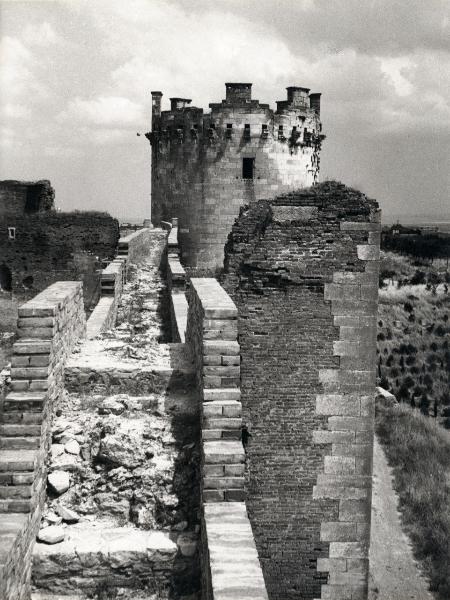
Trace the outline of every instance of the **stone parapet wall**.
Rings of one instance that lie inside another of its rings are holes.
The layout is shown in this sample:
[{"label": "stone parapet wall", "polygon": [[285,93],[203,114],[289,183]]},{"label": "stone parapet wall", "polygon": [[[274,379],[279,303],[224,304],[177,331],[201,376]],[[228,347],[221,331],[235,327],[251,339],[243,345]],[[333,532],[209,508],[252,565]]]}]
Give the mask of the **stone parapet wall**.
[{"label": "stone parapet wall", "polygon": [[378,284],[379,216],[376,203],[358,192],[332,181],[245,207],[234,225],[226,246],[223,285],[238,307],[238,326],[241,361],[242,414],[250,434],[247,448],[246,501],[270,599],[290,600],[294,597],[363,600],[367,596],[368,552],[370,526],[377,299]]},{"label": "stone parapet wall", "polygon": [[166,277],[170,298],[171,340],[175,343],[185,343],[185,338],[187,322],[188,305],[186,295],[187,275],[185,270],[180,261],[180,249],[178,241],[178,218],[173,218],[170,223],[164,221],[164,227],[169,233],[167,240],[167,254]]},{"label": "stone parapet wall", "polygon": [[245,466],[245,454],[241,439],[241,429],[242,425],[239,380],[240,349],[237,340],[237,308],[217,280],[210,278],[192,278],[190,284],[188,317],[186,339],[194,359],[201,402],[202,437],[201,484],[203,513],[202,518],[202,556],[203,596],[205,600],[224,597],[237,600],[246,597],[262,599],[266,598],[264,583],[245,506],[244,474]]},{"label": "stone parapet wall", "polygon": [[87,339],[93,339],[98,335],[114,326],[116,320],[118,307],[120,300],[123,286],[126,282],[127,270],[127,258],[124,256],[113,260],[101,273],[101,296],[98,303],[87,321],[87,331],[86,335]]},{"label": "stone parapet wall", "polygon": [[119,239],[118,246],[118,253],[119,257],[123,256],[127,256],[127,264],[132,263],[136,264],[141,262],[148,256],[151,236],[152,236],[152,229],[148,228],[144,228]]},{"label": "stone parapet wall", "polygon": [[3,543],[0,567],[0,597],[4,600],[21,600],[29,597],[29,589],[32,547],[39,526],[40,516],[45,497],[46,461],[50,440],[50,430],[53,404],[62,390],[65,363],[76,342],[85,335],[85,320],[81,282],[58,282],[19,308],[18,330],[20,340],[13,345],[11,376],[11,391],[4,400],[0,414],[0,539]]}]

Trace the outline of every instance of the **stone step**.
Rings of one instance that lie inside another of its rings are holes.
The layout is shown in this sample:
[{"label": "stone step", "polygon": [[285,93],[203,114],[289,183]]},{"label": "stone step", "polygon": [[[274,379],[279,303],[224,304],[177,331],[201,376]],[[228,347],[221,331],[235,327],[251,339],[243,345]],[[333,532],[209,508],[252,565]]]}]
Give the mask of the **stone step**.
[{"label": "stone step", "polygon": [[36,450],[22,450],[0,449],[0,473],[27,472],[33,472],[37,463],[38,453]]},{"label": "stone step", "polygon": [[0,499],[5,500],[22,499],[26,499],[31,498],[32,494],[32,485],[0,485]]},{"label": "stone step", "polygon": [[28,449],[39,448],[41,440],[40,436],[28,436],[26,437],[12,436],[10,437],[0,438],[0,449],[12,450],[15,449]]},{"label": "stone step", "polygon": [[3,404],[3,411],[6,412],[14,411],[21,412],[37,412],[42,411],[47,397],[45,392],[32,392],[22,391],[20,392],[10,392],[6,397]]},{"label": "stone step", "polygon": [[178,551],[177,545],[167,532],[136,529],[132,527],[113,527],[100,523],[88,523],[84,522],[67,528],[65,541],[54,545],[35,543],[33,552],[32,584],[35,592],[60,594],[63,599],[66,595],[91,594],[103,587],[111,591],[111,597],[115,597],[114,587],[128,587],[134,589],[138,598],[140,590],[146,585],[149,589],[148,597],[158,590],[169,590],[173,573],[174,564]]},{"label": "stone step", "polygon": [[14,486],[28,484],[33,484],[34,480],[34,472],[13,472],[0,472],[0,485]]},{"label": "stone step", "polygon": [[9,412],[0,412],[0,424],[10,424],[23,425],[27,424],[40,425],[43,421],[43,412],[28,412],[13,411]]},{"label": "stone step", "polygon": [[32,508],[32,501],[29,499],[0,499],[0,513],[4,514],[7,513],[29,513]]},{"label": "stone step", "polygon": [[221,440],[219,441],[205,441],[203,445],[203,449],[205,461],[205,464],[230,464],[243,463],[245,460],[245,453],[241,442],[232,440],[228,441]]},{"label": "stone step", "polygon": [[38,424],[2,424],[0,427],[0,439],[3,437],[18,437],[41,436],[41,426]]}]

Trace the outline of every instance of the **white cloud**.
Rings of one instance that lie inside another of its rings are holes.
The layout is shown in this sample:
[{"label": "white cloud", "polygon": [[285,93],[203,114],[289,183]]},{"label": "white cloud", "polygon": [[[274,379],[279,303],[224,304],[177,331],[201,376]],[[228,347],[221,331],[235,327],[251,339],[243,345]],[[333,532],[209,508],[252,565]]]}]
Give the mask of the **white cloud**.
[{"label": "white cloud", "polygon": [[38,24],[27,24],[23,30],[23,38],[29,45],[45,47],[62,42],[61,38],[57,35],[52,25],[46,21]]},{"label": "white cloud", "polygon": [[414,86],[408,78],[410,72],[414,65],[410,57],[405,56],[403,57],[395,57],[391,58],[385,57],[380,58],[380,66],[382,73],[387,75],[395,90],[398,96],[408,96],[413,92]]},{"label": "white cloud", "polygon": [[85,100],[81,98],[76,98],[69,103],[67,108],[56,118],[61,121],[70,121],[74,123],[86,123],[99,126],[121,126],[123,127],[142,122],[143,114],[142,106],[124,97],[116,96],[100,96],[92,100]]}]

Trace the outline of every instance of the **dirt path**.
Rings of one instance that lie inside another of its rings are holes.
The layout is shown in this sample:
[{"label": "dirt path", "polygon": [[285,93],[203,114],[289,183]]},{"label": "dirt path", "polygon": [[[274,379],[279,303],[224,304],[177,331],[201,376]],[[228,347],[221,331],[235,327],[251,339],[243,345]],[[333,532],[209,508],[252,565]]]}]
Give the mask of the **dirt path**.
[{"label": "dirt path", "polygon": [[427,579],[422,576],[413,555],[409,538],[402,532],[398,508],[398,498],[392,486],[392,471],[388,464],[380,443],[375,437],[374,454],[374,476],[370,562],[369,589],[369,600],[435,600],[434,595],[429,592]]}]

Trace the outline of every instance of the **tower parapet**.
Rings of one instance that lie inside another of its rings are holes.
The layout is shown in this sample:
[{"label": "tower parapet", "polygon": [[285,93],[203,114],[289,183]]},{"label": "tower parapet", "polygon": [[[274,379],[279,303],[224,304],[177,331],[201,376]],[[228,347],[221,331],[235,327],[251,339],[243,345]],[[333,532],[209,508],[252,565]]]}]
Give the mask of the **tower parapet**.
[{"label": "tower parapet", "polygon": [[320,117],[320,94],[309,94],[309,88],[292,86],[287,88],[287,99],[278,101],[276,111],[252,97],[252,83],[226,83],[226,97],[222,102],[209,104],[210,113],[191,105],[191,99],[170,97],[171,110],[161,111],[161,92],[152,92],[152,131],[147,136],[152,146],[152,220],[155,225],[176,215],[179,219],[179,231],[182,260],[186,265],[208,271],[222,267],[224,247],[228,234],[241,206],[262,199],[269,199],[279,194],[310,186],[318,181],[320,161],[319,154],[323,138]]}]

